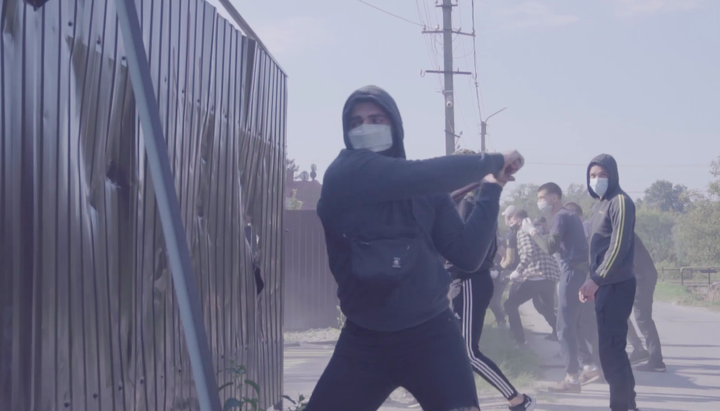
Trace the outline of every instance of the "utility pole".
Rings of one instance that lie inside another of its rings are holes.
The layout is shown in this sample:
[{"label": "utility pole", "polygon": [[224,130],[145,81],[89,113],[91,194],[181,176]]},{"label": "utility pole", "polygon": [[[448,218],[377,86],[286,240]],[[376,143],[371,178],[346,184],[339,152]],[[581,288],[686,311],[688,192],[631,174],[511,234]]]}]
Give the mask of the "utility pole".
[{"label": "utility pole", "polygon": [[423,30],[424,34],[443,34],[444,66],[442,71],[432,70],[427,70],[426,73],[435,73],[444,75],[444,84],[445,124],[446,154],[449,155],[455,153],[455,138],[458,137],[455,131],[454,110],[454,75],[458,74],[467,75],[472,75],[472,72],[467,72],[453,71],[453,56],[452,35],[455,34],[474,36],[474,33],[465,33],[452,30],[452,8],[456,6],[451,0],[443,0],[442,5],[438,5],[443,10],[443,26],[442,31],[434,30]]},{"label": "utility pole", "polygon": [[445,107],[445,124],[446,146],[446,154],[449,155],[455,152],[455,137],[454,104],[454,82],[452,70],[453,70],[452,25],[452,0],[443,0],[442,8],[443,14],[443,38],[444,60],[444,85]]},{"label": "utility pole", "polygon": [[504,108],[494,113],[489,116],[483,121],[481,121],[481,152],[486,152],[486,136],[487,122],[490,118],[499,113],[507,109],[507,107]]}]

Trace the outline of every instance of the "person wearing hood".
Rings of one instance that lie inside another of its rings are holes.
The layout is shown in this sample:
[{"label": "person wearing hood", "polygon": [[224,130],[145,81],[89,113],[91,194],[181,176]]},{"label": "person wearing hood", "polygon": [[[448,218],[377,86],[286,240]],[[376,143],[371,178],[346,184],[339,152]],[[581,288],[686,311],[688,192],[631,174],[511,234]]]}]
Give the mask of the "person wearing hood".
[{"label": "person wearing hood", "polygon": [[562,190],[557,184],[550,182],[538,187],[538,207],[543,214],[554,219],[548,235],[543,235],[528,218],[522,222],[522,230],[531,236],[536,243],[548,254],[558,256],[562,274],[559,282],[558,299],[557,331],[566,370],[566,378],[548,389],[552,392],[568,392],[577,393],[581,392],[581,386],[600,380],[603,374],[599,368],[597,328],[591,307],[582,304],[577,297],[580,288],[588,277],[590,269],[588,262],[588,247],[582,223],[576,215],[562,205]]},{"label": "person wearing hood", "polygon": [[[352,93],[345,104],[342,115],[345,148],[327,169],[317,210],[324,228],[330,269],[337,283],[341,310],[347,318],[332,357],[309,400],[306,411],[376,411],[396,388],[403,387],[427,410],[479,409],[474,377],[459,324],[449,305],[448,295],[451,278],[442,264],[445,259],[464,271],[473,272],[480,267],[494,239],[502,187],[523,166],[523,158],[517,153],[450,156],[411,162],[405,157],[403,125],[396,103],[386,91],[374,86],[366,86]],[[448,193],[484,179],[487,183],[483,184],[478,195],[484,206],[476,207],[464,223]]]},{"label": "person wearing hood", "polygon": [[632,310],[636,289],[636,282],[634,272],[635,228],[635,206],[632,200],[620,187],[617,163],[613,157],[605,153],[593,159],[588,166],[587,175],[587,184],[590,195],[598,200],[592,211],[589,242],[590,269],[590,277],[580,289],[579,297],[582,302],[595,301],[599,340],[599,350],[601,365],[610,389],[610,408],[614,411],[637,410],[636,402],[635,381],[631,364],[626,351],[628,331],[628,320]]}]

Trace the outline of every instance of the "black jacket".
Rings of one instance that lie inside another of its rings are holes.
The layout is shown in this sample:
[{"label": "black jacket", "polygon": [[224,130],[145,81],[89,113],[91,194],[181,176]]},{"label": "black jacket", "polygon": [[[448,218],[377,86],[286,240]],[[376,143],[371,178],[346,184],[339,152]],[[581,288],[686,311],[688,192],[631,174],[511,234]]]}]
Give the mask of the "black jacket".
[{"label": "black jacket", "polygon": [[657,282],[658,274],[652,258],[649,252],[637,235],[635,235],[634,273],[639,283],[642,282]]},{"label": "black jacket", "polygon": [[[475,275],[489,275],[491,268],[496,265],[495,260],[498,248],[497,239],[497,223],[492,231],[494,232],[494,238],[489,248],[481,265],[476,271],[468,272],[461,270],[449,263],[446,267],[453,277],[455,279],[465,280]],[[481,202],[495,201],[492,197],[487,197],[479,198],[479,189],[465,196],[458,204],[458,212],[463,221],[467,221],[471,215],[476,206],[480,206],[487,209],[493,208],[494,204],[482,204]]]},{"label": "black jacket", "polygon": [[[620,187],[617,163],[611,155],[603,154],[593,159],[588,168],[587,179],[588,191],[592,197],[599,200],[593,208],[592,213],[589,242],[590,254],[591,277],[599,286],[622,282],[633,278],[634,250],[635,204]],[[608,170],[609,176],[608,189],[602,199],[590,188],[589,170],[592,166],[597,164]]]},{"label": "black jacket", "polygon": [[[448,193],[480,180],[486,175],[500,172],[504,164],[503,156],[498,154],[449,156],[419,161],[405,160],[402,122],[397,106],[388,93],[373,85],[354,92],[347,101],[343,113],[344,138],[347,147],[327,169],[317,210],[325,231],[330,269],[338,284],[338,295],[343,312],[351,322],[368,329],[380,331],[396,331],[422,324],[448,309],[449,303],[447,298],[450,276],[444,268],[443,259],[466,271],[475,271],[481,265],[494,238],[494,229],[498,217],[501,187],[493,184],[484,185],[478,197],[493,199],[482,202],[493,206],[477,207],[466,222],[461,219]],[[393,146],[387,155],[364,150],[353,150],[347,137],[350,114],[357,102],[372,101],[385,110],[393,122]]]}]

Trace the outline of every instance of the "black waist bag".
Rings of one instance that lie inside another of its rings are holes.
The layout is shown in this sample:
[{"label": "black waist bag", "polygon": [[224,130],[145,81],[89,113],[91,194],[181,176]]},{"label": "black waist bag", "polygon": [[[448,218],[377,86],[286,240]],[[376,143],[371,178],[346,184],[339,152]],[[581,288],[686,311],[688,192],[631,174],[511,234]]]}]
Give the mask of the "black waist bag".
[{"label": "black waist bag", "polygon": [[411,272],[418,262],[423,246],[422,236],[417,227],[409,226],[398,227],[394,226],[376,226],[364,230],[355,238],[350,241],[351,251],[351,272],[354,278],[359,282],[369,286],[386,287],[396,286]]}]

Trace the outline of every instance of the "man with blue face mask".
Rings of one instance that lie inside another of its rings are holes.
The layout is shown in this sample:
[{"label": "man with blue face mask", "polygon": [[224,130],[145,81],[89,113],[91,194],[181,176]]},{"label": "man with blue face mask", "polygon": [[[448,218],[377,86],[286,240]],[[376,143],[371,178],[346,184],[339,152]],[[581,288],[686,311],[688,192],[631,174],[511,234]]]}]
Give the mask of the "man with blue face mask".
[{"label": "man with blue face mask", "polygon": [[610,408],[614,411],[637,410],[634,375],[626,350],[628,330],[628,323],[636,293],[636,281],[634,273],[635,225],[635,206],[632,200],[620,187],[617,163],[613,157],[605,153],[593,159],[588,167],[587,176],[588,191],[592,197],[598,200],[592,211],[590,234],[590,277],[580,289],[579,297],[582,302],[595,301],[599,339],[599,351],[602,368],[606,379],[610,387]]},{"label": "man with blue face mask", "polygon": [[[342,115],[345,147],[326,171],[317,211],[324,227],[330,269],[337,283],[341,309],[347,319],[332,356],[309,401],[306,411],[376,411],[396,388],[403,387],[417,399],[424,410],[479,410],[474,377],[461,329],[450,307],[448,296],[451,279],[444,266],[445,259],[466,273],[478,270],[494,241],[502,187],[524,163],[519,153],[450,156],[411,162],[405,156],[402,118],[391,95],[378,87],[368,86],[355,91],[347,100]],[[466,220],[462,220],[449,193],[485,179],[478,193],[478,203]],[[520,404],[513,411],[533,409]]]},{"label": "man with blue face mask", "polygon": [[538,191],[538,207],[544,215],[553,216],[553,223],[546,237],[536,229],[530,220],[523,221],[523,230],[532,236],[536,243],[549,254],[558,256],[562,274],[559,282],[558,297],[557,332],[566,369],[566,378],[549,388],[550,392],[568,392],[577,393],[581,392],[581,386],[600,380],[603,374],[598,367],[597,334],[595,320],[591,307],[583,305],[577,298],[580,288],[588,277],[590,269],[588,262],[588,246],[582,222],[573,212],[562,206],[562,190],[557,184],[550,182],[541,186]]}]

